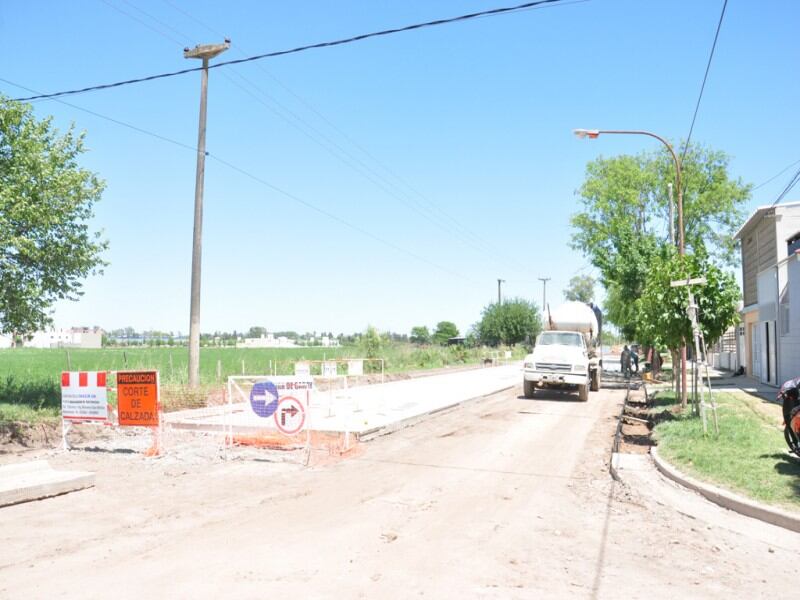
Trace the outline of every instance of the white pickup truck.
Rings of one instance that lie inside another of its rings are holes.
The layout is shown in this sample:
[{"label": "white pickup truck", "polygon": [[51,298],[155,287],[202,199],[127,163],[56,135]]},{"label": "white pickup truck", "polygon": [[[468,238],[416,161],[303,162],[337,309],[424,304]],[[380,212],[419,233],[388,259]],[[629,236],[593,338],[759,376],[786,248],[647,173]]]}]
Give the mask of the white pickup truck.
[{"label": "white pickup truck", "polygon": [[596,345],[599,339],[599,329],[598,318],[593,308],[580,302],[565,302],[548,316],[546,330],[538,336],[532,353],[526,356],[524,360],[523,388],[525,397],[533,397],[536,389],[548,387],[569,388],[576,387],[581,401],[588,401],[589,391],[597,391],[600,387],[602,360],[598,357]]}]

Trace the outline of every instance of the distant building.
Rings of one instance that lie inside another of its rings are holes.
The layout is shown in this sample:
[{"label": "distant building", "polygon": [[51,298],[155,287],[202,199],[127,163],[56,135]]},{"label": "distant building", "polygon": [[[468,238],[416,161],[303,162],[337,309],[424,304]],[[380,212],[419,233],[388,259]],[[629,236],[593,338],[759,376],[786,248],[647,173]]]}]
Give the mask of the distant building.
[{"label": "distant building", "polygon": [[284,336],[275,337],[271,332],[258,338],[244,338],[241,343],[237,342],[237,347],[254,348],[265,348],[288,347],[296,347],[296,344],[291,340]]},{"label": "distant building", "polygon": [[321,340],[321,346],[326,347],[337,347],[340,345],[338,339],[332,337],[326,336],[322,336],[320,342]]},{"label": "distant building", "polygon": [[57,329],[53,329],[34,333],[30,339],[26,339],[23,343],[23,347],[40,348],[101,348],[104,331],[100,328],[95,328],[79,327],[81,328]]}]

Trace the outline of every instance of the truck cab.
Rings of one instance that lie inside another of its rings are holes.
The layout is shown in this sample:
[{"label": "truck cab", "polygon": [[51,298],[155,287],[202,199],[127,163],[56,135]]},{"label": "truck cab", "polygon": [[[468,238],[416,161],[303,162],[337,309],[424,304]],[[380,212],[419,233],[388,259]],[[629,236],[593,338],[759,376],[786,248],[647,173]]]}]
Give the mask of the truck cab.
[{"label": "truck cab", "polygon": [[532,353],[525,357],[523,371],[523,388],[526,397],[532,397],[536,389],[548,387],[576,388],[581,401],[588,401],[589,391],[598,391],[600,387],[602,364],[602,353],[600,343],[600,332],[601,318],[599,309],[592,304],[570,301],[560,305],[551,313],[548,308],[545,324],[545,331],[538,336]]},{"label": "truck cab", "polygon": [[536,388],[577,386],[579,396],[582,401],[588,400],[588,392],[591,385],[588,350],[583,336],[580,332],[551,330],[543,332],[538,336],[533,352],[525,357],[524,364],[524,377],[523,384],[525,396],[532,397]]}]

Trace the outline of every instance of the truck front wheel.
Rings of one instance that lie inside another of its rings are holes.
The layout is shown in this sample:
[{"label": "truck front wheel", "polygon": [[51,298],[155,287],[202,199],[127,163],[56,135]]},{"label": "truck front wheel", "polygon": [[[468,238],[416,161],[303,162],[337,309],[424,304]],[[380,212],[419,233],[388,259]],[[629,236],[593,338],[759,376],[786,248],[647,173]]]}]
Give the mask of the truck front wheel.
[{"label": "truck front wheel", "polygon": [[600,367],[591,372],[591,382],[590,391],[600,391],[600,382],[601,378]]},{"label": "truck front wheel", "polygon": [[524,395],[527,398],[531,398],[534,396],[535,386],[535,382],[525,380],[523,381]]},{"label": "truck front wheel", "polygon": [[589,393],[589,384],[578,385],[578,394],[580,402],[584,402],[588,401]]}]

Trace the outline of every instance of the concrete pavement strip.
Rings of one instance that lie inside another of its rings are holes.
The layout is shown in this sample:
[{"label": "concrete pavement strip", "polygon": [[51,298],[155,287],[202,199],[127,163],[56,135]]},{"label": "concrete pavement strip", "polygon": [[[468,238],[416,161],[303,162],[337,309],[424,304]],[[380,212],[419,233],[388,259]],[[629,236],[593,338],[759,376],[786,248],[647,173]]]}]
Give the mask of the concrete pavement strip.
[{"label": "concrete pavement strip", "polygon": [[93,486],[95,482],[95,473],[79,471],[57,471],[52,468],[47,461],[39,460],[0,466],[0,507],[59,495]]},{"label": "concrete pavement strip", "polygon": [[660,457],[655,445],[651,450],[651,456],[656,467],[663,475],[685,487],[697,492],[712,502],[728,509],[753,518],[794,531],[800,532],[800,513],[793,513],[755,501],[740,495],[697,480],[681,472]]},{"label": "concrete pavement strip", "polygon": [[660,456],[656,447],[651,447],[650,456],[638,454],[614,453],[612,457],[612,468],[619,478],[629,484],[649,485],[652,481],[651,472],[657,472],[678,485],[685,491],[692,490],[717,505],[739,514],[796,532],[800,532],[800,513],[794,513],[760,503],[737,494],[697,480],[681,472],[667,462]]},{"label": "concrete pavement strip", "polygon": [[[433,414],[485,396],[509,389],[521,381],[520,364],[438,374],[432,376],[316,393],[310,404],[310,428],[314,431],[332,433],[352,433],[362,440],[373,438],[411,425]],[[253,418],[248,406],[242,401],[232,404],[165,414],[165,421],[174,428],[201,431],[223,431],[228,427],[235,433],[258,433],[269,425]]]}]

